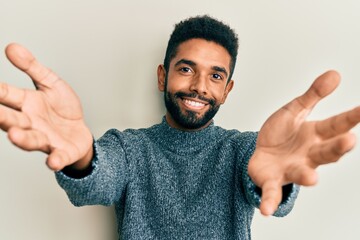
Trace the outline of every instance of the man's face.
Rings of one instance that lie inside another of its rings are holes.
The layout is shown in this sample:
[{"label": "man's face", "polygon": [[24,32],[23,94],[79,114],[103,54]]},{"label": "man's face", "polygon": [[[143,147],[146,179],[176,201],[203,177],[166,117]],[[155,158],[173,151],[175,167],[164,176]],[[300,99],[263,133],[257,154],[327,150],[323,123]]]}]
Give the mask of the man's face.
[{"label": "man's face", "polygon": [[167,75],[164,68],[161,64],[158,69],[158,86],[161,91],[164,91],[164,97],[167,110],[166,118],[170,126],[184,130],[196,130],[208,126],[219,109],[220,105],[224,103],[228,94],[231,90],[233,85],[233,80],[227,82],[230,71],[230,62],[231,58],[226,49],[219,44],[201,39],[191,39],[179,45],[176,56],[171,60]]}]

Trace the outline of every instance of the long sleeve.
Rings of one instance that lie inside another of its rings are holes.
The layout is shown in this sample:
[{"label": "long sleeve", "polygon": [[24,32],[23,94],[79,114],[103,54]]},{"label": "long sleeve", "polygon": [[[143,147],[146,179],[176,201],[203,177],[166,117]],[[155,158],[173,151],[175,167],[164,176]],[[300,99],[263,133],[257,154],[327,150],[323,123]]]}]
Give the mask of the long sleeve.
[{"label": "long sleeve", "polygon": [[94,157],[92,160],[92,171],[89,175],[79,179],[72,178],[60,171],[56,173],[56,178],[60,186],[64,189],[68,196],[70,201],[76,206],[91,205],[111,205],[120,198],[123,193],[127,179],[127,170],[126,155],[122,146],[122,142],[123,138],[122,133],[116,130],[109,130],[106,134],[97,141],[94,141]]},{"label": "long sleeve", "polygon": [[[119,235],[121,239],[229,239],[251,239],[251,224],[254,213],[254,208],[259,206],[261,193],[249,177],[247,171],[248,162],[255,149],[257,133],[251,132],[240,133],[236,130],[225,130],[212,124],[200,131],[192,132],[181,131],[170,127],[164,118],[162,123],[145,129],[129,129],[122,132],[115,130],[110,130],[101,138],[94,142],[94,154],[92,173],[80,179],[71,178],[62,172],[56,173],[57,180],[67,193],[72,203],[77,206],[97,204],[107,205],[114,204],[117,218]],[[285,197],[276,214],[280,216],[286,215],[292,208],[298,189],[295,185],[290,185],[284,188]]]}]

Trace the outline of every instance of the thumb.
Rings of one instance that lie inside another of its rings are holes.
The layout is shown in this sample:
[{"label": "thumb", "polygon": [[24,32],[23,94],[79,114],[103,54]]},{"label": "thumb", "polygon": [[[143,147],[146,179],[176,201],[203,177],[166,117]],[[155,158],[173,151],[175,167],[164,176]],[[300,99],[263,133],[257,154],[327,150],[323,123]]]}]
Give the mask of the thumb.
[{"label": "thumb", "polygon": [[6,47],[5,52],[8,59],[14,66],[23,71],[28,71],[29,67],[31,64],[35,59],[31,52],[22,46],[16,43],[11,43]]},{"label": "thumb", "polygon": [[322,99],[331,93],[336,89],[340,82],[341,77],[340,77],[339,73],[333,70],[330,70],[321,75],[317,78],[315,80],[308,90],[301,96],[297,100],[306,108],[311,109]]},{"label": "thumb", "polygon": [[36,87],[40,89],[43,85],[49,87],[57,80],[60,78],[55,74],[48,68],[39,63],[29,50],[20,45],[16,43],[11,43],[6,47],[5,52],[8,59],[13,65],[19,69],[27,74],[33,81]]}]

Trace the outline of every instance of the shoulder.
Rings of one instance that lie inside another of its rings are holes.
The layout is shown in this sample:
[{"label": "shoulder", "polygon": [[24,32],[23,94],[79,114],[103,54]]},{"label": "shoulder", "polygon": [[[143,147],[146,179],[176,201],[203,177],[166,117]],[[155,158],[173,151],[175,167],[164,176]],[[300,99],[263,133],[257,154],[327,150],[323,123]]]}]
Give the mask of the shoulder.
[{"label": "shoulder", "polygon": [[214,126],[215,130],[217,133],[217,135],[221,136],[221,137],[238,144],[242,144],[248,142],[256,142],[258,132],[252,131],[246,131],[242,132],[236,129],[232,129],[228,130],[218,126]]},{"label": "shoulder", "polygon": [[116,144],[135,141],[138,142],[147,138],[147,135],[148,129],[142,128],[144,129],[127,129],[123,131],[113,128],[114,129],[110,129],[103,134],[97,141],[99,142],[106,143],[112,145],[112,144]]},{"label": "shoulder", "polygon": [[245,155],[250,154],[254,151],[256,144],[258,133],[259,132],[251,131],[246,131],[242,132],[238,130],[234,129],[229,130],[221,128],[222,127],[216,127],[217,137],[217,141],[225,143],[228,145],[232,146],[236,151],[241,153],[241,155]]}]

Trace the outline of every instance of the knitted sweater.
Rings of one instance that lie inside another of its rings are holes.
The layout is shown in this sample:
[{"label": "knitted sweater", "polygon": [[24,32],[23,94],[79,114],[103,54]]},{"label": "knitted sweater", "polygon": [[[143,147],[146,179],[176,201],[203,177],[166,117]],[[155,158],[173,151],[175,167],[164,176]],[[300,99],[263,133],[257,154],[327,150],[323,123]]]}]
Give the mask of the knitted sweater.
[{"label": "knitted sweater", "polygon": [[[225,130],[212,124],[202,130],[194,132],[185,132],[170,127],[164,118],[162,122],[149,128],[136,130],[130,129],[122,132],[112,129],[94,143],[95,154],[92,162],[94,170],[88,175],[80,179],[74,179],[61,172],[56,173],[56,177],[60,185],[66,192],[70,200],[75,206],[92,205],[115,205],[118,224],[118,230],[120,238],[125,240],[156,239],[251,239],[251,224],[254,212],[254,208],[259,206],[260,200],[260,192],[250,179],[247,173],[248,162],[254,150],[257,134],[253,132],[247,132],[241,133],[236,130]],[[290,184],[284,192],[284,198],[275,215],[283,216],[289,213],[292,208],[298,192],[298,187]]]}]

